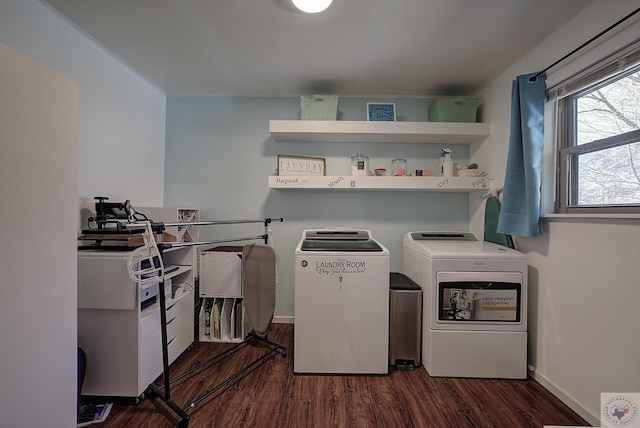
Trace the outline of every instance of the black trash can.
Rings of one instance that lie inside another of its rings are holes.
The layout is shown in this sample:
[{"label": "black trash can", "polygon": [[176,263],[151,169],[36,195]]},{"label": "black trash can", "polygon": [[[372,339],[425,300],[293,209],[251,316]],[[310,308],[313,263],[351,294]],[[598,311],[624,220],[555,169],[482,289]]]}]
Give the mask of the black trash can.
[{"label": "black trash can", "polygon": [[401,370],[412,370],[421,364],[422,332],[422,303],[423,297],[421,287],[405,275],[393,271],[390,275],[390,309],[389,318],[390,322],[389,341],[389,365]]}]

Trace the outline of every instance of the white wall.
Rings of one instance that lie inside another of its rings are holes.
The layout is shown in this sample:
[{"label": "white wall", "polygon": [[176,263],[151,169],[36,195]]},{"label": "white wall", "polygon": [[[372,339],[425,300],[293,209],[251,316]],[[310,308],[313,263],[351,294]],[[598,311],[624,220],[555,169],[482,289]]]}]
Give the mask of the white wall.
[{"label": "white wall", "polygon": [[3,48],[0,63],[0,184],[2,203],[0,223],[3,251],[0,260],[0,282],[3,294],[0,304],[0,335],[2,342],[0,369],[4,376],[0,391],[0,426],[22,428],[41,427],[68,428],[76,424],[76,308],[77,296],[76,273],[76,233],[81,227],[79,205],[93,208],[93,196],[109,196],[114,202],[129,199],[136,205],[163,205],[165,96],[37,0],[1,0],[0,5],[0,42]]},{"label": "white wall", "polygon": [[[640,265],[636,257],[640,252],[640,220],[587,220],[549,218],[542,221],[543,235],[535,238],[517,238],[519,249],[529,255],[529,298],[529,360],[535,367],[534,377],[594,425],[599,425],[600,392],[640,392],[640,336],[636,331],[640,321],[637,303],[640,299]],[[479,95],[483,101],[484,120],[490,122],[492,127],[491,137],[483,144],[472,148],[472,160],[493,165],[495,188],[503,185],[509,134],[511,81],[518,75],[537,71],[544,68],[638,7],[636,0],[615,1],[597,0],[574,19],[565,24],[488,85]],[[634,40],[640,32],[640,17],[634,17],[628,24],[548,72],[547,87],[558,82],[585,67],[606,53]],[[479,200],[470,200],[471,230],[481,234],[484,203]],[[547,121],[545,149],[552,152],[553,123]],[[545,157],[545,184],[552,182],[550,157]]]},{"label": "white wall", "polygon": [[131,200],[135,206],[162,206],[164,187],[164,157],[166,96],[111,55],[104,49],[38,0],[3,0],[0,6],[0,41],[34,58],[78,82],[80,87],[79,150],[79,196],[81,206],[93,208],[93,196],[107,196],[113,201]]},{"label": "white wall", "polygon": [[0,371],[3,375],[0,391],[0,425],[5,427],[24,428],[41,426],[67,428],[76,425],[76,342],[76,233],[77,172],[78,84],[41,64],[0,43],[0,140],[3,146],[0,161],[0,192],[2,199],[0,230],[3,251],[0,260],[0,282],[3,294],[0,300],[0,336],[2,340]]}]

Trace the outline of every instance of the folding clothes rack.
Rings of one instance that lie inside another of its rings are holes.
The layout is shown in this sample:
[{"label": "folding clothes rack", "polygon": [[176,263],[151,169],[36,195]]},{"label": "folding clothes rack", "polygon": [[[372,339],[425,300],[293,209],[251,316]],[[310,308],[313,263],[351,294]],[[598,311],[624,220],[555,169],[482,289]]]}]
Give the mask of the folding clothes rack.
[{"label": "folding clothes rack", "polygon": [[[264,337],[257,335],[252,331],[247,337],[262,342],[270,347],[268,352],[247,365],[213,388],[206,392],[184,408],[181,407],[171,399],[171,384],[185,377],[233,352],[237,351],[239,347],[246,344],[247,340],[211,358],[173,379],[169,379],[169,371],[166,322],[166,303],[164,286],[159,286],[163,367],[163,386],[159,387],[152,382],[148,387],[153,394],[157,396],[180,418],[176,427],[183,428],[188,427],[190,416],[188,412],[208,397],[235,380],[257,364],[276,353],[280,354],[285,359],[287,355],[287,347],[271,341]],[[270,218],[260,220],[199,221],[170,223],[151,223],[151,228],[162,240],[162,233],[166,227],[200,226],[251,223],[264,223],[266,233],[256,236],[206,241],[161,243],[157,244],[161,266],[165,249],[188,246],[208,245],[240,241],[263,240],[268,245],[268,225],[274,220]],[[274,221],[284,222],[282,217]],[[165,276],[162,272],[162,281]]]}]

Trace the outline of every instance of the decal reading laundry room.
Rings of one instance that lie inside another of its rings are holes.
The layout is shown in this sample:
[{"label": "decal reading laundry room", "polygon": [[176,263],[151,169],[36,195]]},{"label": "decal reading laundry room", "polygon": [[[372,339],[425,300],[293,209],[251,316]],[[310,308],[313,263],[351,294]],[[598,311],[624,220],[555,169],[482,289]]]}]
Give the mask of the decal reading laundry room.
[{"label": "decal reading laundry room", "polygon": [[315,264],[315,269],[317,273],[326,275],[345,274],[351,274],[364,273],[366,270],[366,262],[358,260],[352,260],[339,258],[335,260],[317,260]]}]

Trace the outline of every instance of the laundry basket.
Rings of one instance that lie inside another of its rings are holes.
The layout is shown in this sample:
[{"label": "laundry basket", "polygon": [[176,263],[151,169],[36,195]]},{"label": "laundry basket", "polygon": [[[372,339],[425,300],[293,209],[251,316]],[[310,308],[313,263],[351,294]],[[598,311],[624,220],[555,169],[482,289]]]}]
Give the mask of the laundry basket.
[{"label": "laundry basket", "polygon": [[442,98],[436,100],[432,106],[428,109],[428,120],[432,122],[476,122],[478,99],[476,98]]},{"label": "laundry basket", "polygon": [[301,98],[301,120],[337,120],[337,115],[339,95],[303,95]]}]

